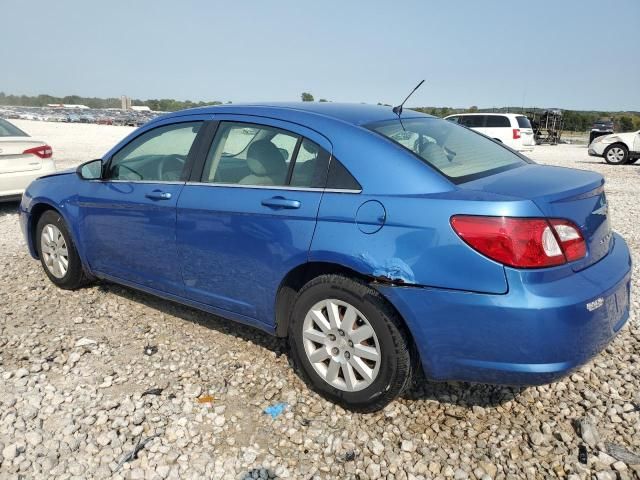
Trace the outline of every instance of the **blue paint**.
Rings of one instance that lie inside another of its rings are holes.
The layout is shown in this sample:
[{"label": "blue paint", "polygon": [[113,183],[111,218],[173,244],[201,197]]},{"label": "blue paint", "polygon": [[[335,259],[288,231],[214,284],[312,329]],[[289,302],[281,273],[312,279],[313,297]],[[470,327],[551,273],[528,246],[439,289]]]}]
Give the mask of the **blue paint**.
[{"label": "blue paint", "polygon": [[[279,287],[289,272],[310,262],[326,263],[352,269],[363,277],[381,280],[371,283],[400,313],[413,337],[427,377],[440,380],[453,379],[494,383],[537,384],[554,380],[587,361],[607,345],[628,319],[631,260],[627,245],[619,235],[610,235],[602,177],[596,173],[530,164],[462,184],[456,185],[401,147],[362,126],[371,122],[396,118],[388,107],[312,103],[271,106],[234,105],[202,108],[166,115],[140,128],[104,156],[105,160],[135,137],[155,127],[180,121],[242,120],[286,129],[316,142],[338,159],[361,184],[362,192],[235,187],[174,182],[170,184],[81,180],[74,172],[63,172],[38,179],[30,185],[20,205],[20,223],[32,256],[37,257],[33,235],[34,209],[46,205],[59,211],[69,227],[86,272],[274,333],[276,328],[275,305]],[[532,270],[508,269],[473,250],[458,237],[449,225],[452,214],[568,218],[578,225],[586,236],[588,255],[582,260],[552,268]],[[277,195],[300,203],[297,209],[273,209],[261,203]],[[150,201],[145,195],[158,189],[172,193],[170,201]],[[277,404],[264,411],[271,416],[281,414],[287,404]],[[603,306],[590,312],[585,306],[602,297]],[[406,110],[406,118],[427,116]]]},{"label": "blue paint", "polygon": [[264,408],[264,413],[271,416],[274,419],[284,412],[288,405],[286,402],[280,402],[282,403],[277,403],[268,407]]}]

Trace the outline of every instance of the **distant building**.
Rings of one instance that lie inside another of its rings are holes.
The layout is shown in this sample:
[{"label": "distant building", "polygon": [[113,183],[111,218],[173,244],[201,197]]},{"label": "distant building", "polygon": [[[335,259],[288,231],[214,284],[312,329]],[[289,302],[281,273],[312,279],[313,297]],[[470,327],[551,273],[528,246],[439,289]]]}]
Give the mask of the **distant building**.
[{"label": "distant building", "polygon": [[137,112],[151,112],[152,110],[147,106],[131,106],[130,104],[129,109],[129,110]]},{"label": "distant building", "polygon": [[131,98],[123,95],[122,97],[121,95],[121,109],[126,111],[131,109]]},{"label": "distant building", "polygon": [[47,104],[47,107],[51,108],[70,109],[89,109],[90,107],[84,105],[76,104]]}]

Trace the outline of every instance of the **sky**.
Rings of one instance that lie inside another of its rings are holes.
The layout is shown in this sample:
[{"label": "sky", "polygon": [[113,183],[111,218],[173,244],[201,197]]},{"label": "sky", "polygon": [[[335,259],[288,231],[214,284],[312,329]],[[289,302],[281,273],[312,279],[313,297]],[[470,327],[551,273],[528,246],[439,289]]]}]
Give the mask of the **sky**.
[{"label": "sky", "polygon": [[410,106],[487,107],[507,105],[592,110],[640,110],[640,0],[540,0],[536,1],[470,0],[398,0],[394,1],[216,0],[113,0],[96,2],[83,0],[0,0],[0,91],[15,94],[77,95],[102,97],[171,98],[182,100],[239,102],[299,100],[302,91],[333,101],[398,104],[421,78],[427,81],[406,105]]}]

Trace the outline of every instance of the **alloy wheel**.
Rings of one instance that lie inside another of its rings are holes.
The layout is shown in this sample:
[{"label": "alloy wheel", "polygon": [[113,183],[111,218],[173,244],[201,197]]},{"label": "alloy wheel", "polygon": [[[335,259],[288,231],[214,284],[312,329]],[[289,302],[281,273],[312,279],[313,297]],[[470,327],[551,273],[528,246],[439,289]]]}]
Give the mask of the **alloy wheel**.
[{"label": "alloy wheel", "polygon": [[610,162],[613,163],[620,163],[624,160],[625,156],[625,153],[623,149],[619,147],[611,147],[607,153],[607,157]]},{"label": "alloy wheel", "polygon": [[49,272],[55,277],[60,279],[66,275],[69,265],[69,254],[66,242],[59,228],[51,224],[46,224],[42,230],[40,242],[41,253],[43,257],[44,263]]},{"label": "alloy wheel", "polygon": [[326,299],[315,304],[305,316],[302,335],[305,352],[310,363],[321,378],[334,387],[342,391],[353,392],[363,390],[372,384],[376,378],[380,369],[381,355],[380,343],[372,326],[364,315],[351,304],[337,299]]}]

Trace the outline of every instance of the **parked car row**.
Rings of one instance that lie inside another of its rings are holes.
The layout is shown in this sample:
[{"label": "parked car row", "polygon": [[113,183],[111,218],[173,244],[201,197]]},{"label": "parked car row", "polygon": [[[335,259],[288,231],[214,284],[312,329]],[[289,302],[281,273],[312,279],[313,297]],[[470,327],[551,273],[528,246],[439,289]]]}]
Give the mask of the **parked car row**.
[{"label": "parked car row", "polygon": [[80,123],[92,123],[108,125],[141,126],[145,123],[161,114],[163,112],[129,111],[125,111],[117,109],[67,109],[42,107],[2,107],[0,110],[0,116],[9,119],[20,119],[38,121]]}]

